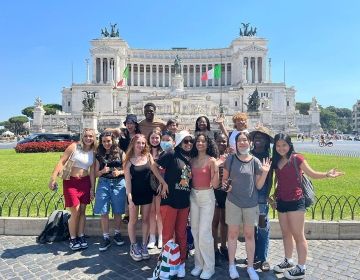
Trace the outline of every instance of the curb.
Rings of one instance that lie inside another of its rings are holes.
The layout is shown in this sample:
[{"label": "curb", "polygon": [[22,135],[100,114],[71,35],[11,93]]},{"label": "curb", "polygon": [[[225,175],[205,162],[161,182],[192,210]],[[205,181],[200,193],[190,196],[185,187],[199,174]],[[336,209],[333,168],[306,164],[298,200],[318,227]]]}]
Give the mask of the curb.
[{"label": "curb", "polygon": [[[360,221],[305,221],[305,235],[307,239],[312,240],[328,239],[335,240],[347,240],[360,239]],[[0,235],[8,235],[37,236],[44,229],[47,219],[48,218],[35,218],[13,217],[0,217]],[[87,217],[86,224],[86,234],[90,236],[100,236],[102,235],[100,223],[100,218]],[[278,220],[271,220],[270,225],[271,229],[270,234],[270,238],[275,239],[281,239],[282,237],[280,227]],[[121,228],[121,232],[124,236],[128,236],[126,225],[122,224]],[[141,225],[138,221],[137,228],[137,235],[141,237]],[[113,220],[110,218],[110,228],[113,228]]]}]

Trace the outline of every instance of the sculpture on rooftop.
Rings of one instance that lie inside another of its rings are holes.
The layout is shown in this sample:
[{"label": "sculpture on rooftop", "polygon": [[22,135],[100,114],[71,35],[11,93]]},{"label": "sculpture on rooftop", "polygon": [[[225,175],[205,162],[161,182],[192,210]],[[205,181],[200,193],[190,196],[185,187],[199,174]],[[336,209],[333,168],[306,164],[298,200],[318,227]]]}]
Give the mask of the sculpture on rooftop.
[{"label": "sculpture on rooftop", "polygon": [[119,30],[120,29],[116,28],[117,24],[111,24],[110,22],[110,30],[111,28],[110,34],[108,31],[106,27],[103,29],[101,29],[101,35],[104,37],[119,37]]},{"label": "sculpture on rooftop", "polygon": [[250,23],[241,23],[243,27],[244,28],[240,28],[240,33],[238,34],[242,37],[246,36],[247,37],[251,36],[255,36],[257,32],[257,28],[255,27],[253,28],[252,26],[249,30]]},{"label": "sculpture on rooftop", "polygon": [[177,54],[174,61],[175,73],[176,74],[180,74],[181,72],[181,60]]},{"label": "sculpture on rooftop", "polygon": [[86,95],[82,102],[83,106],[83,112],[93,112],[95,108],[95,95],[96,91],[91,92],[89,91],[84,90],[81,92],[85,92],[86,94]]}]

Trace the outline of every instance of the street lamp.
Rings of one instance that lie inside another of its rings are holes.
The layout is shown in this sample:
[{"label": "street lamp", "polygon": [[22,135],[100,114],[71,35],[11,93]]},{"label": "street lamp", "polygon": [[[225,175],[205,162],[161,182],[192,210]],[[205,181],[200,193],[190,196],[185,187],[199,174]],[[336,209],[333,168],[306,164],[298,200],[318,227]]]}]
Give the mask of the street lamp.
[{"label": "street lamp", "polygon": [[[128,86],[128,91],[127,106],[127,114],[131,114],[133,113],[132,108],[130,102],[130,83]],[[130,63],[130,54],[129,56],[128,54],[127,59],[127,60],[126,66],[127,68]],[[126,79],[126,83],[128,82],[128,80],[127,82],[128,76]],[[139,64],[138,66],[138,72],[139,70]],[[133,69],[130,70],[133,71]]]}]

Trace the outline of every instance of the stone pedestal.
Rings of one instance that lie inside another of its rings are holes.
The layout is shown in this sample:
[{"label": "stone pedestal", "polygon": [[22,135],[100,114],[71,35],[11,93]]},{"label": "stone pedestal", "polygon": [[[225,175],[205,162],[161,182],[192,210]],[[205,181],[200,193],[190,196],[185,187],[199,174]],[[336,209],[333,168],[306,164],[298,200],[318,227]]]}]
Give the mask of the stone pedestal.
[{"label": "stone pedestal", "polygon": [[94,129],[96,133],[98,133],[97,126],[98,119],[97,117],[97,113],[93,112],[83,112],[82,118],[81,129],[81,130],[85,128],[89,128]]},{"label": "stone pedestal", "polygon": [[178,96],[179,94],[184,92],[184,80],[182,75],[178,74],[177,74],[173,77],[172,77],[171,94],[173,96]]},{"label": "stone pedestal", "polygon": [[33,132],[43,132],[43,118],[45,114],[45,110],[43,109],[42,105],[39,105],[34,108],[33,116],[33,120],[32,125],[30,131]]}]

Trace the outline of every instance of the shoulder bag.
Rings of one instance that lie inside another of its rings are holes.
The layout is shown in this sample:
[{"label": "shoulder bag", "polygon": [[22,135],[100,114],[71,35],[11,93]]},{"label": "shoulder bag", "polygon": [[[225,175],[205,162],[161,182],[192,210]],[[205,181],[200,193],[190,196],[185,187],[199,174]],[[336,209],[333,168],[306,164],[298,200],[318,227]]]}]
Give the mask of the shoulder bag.
[{"label": "shoulder bag", "polygon": [[305,199],[305,208],[307,208],[314,204],[315,200],[316,200],[314,188],[312,183],[311,180],[302,173],[301,175],[299,169],[299,168],[296,162],[296,158],[297,157],[293,156],[293,162],[296,172],[298,180],[300,183],[303,193],[303,195]]},{"label": "shoulder bag", "polygon": [[77,148],[77,145],[74,151],[73,151],[63,166],[62,170],[58,173],[58,177],[62,178],[64,180],[70,180],[71,170],[73,166],[75,161],[72,159],[73,155]]}]

